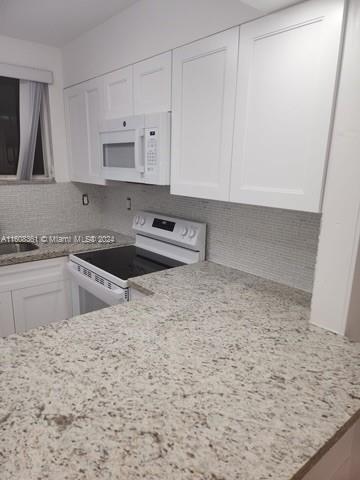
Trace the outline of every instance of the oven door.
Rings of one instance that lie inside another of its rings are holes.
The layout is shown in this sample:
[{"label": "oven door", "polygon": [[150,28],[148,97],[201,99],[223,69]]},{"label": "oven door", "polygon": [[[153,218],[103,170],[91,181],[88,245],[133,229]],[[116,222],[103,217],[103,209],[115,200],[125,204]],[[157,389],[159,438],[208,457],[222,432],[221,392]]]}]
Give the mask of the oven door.
[{"label": "oven door", "polygon": [[110,306],[126,302],[128,299],[128,289],[117,286],[109,289],[78,271],[78,265],[71,261],[69,261],[67,267],[70,275],[72,296],[73,312],[74,315],[80,315],[104,308]]},{"label": "oven door", "polygon": [[144,178],[145,166],[144,141],[144,128],[137,128],[132,130],[100,132],[100,140],[102,152],[102,174],[104,179],[112,180],[138,182],[142,182]]}]

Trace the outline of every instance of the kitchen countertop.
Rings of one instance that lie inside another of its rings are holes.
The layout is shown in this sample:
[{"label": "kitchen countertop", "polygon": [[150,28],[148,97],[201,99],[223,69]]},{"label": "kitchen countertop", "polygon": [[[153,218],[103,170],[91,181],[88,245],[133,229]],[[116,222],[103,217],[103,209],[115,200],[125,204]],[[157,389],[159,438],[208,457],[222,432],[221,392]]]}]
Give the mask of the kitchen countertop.
[{"label": "kitchen countertop", "polygon": [[360,346],[336,335],[308,325],[310,296],[306,293],[216,264],[205,262],[135,278],[132,283],[144,291],[157,292],[132,303],[112,307],[0,340],[1,387],[0,394],[0,480],[59,480],[125,479],[168,480],[284,480],[297,479],[332,445],[360,415]]},{"label": "kitchen countertop", "polygon": [[[27,262],[66,256],[72,253],[78,253],[90,250],[112,248],[134,244],[134,238],[119,233],[104,229],[96,229],[89,231],[82,231],[62,233],[58,233],[47,235],[37,235],[33,237],[32,243],[37,244],[39,248],[25,252],[5,254],[0,256],[0,267],[3,266]],[[5,234],[0,234],[0,239],[9,237]]]}]

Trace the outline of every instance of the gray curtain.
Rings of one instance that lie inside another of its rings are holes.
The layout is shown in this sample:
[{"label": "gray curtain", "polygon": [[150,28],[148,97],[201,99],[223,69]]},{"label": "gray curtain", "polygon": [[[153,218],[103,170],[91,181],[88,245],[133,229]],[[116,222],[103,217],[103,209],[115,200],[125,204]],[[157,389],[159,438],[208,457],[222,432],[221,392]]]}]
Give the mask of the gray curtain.
[{"label": "gray curtain", "polygon": [[32,176],[36,143],[37,133],[40,115],[40,110],[44,86],[42,83],[25,80],[20,80],[19,94],[20,112],[20,143],[19,158],[17,172],[17,178],[20,180],[30,180]]}]

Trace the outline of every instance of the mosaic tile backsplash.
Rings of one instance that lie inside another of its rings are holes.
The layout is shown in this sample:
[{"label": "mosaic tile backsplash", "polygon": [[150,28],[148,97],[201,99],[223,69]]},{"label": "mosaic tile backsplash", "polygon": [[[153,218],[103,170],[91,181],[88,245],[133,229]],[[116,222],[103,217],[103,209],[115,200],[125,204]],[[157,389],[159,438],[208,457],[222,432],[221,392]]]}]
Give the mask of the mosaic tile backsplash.
[{"label": "mosaic tile backsplash", "polygon": [[[308,291],[312,289],[320,225],[321,215],[308,213],[206,200],[170,195],[168,187],[148,186],[123,183],[113,187],[106,187],[103,208],[103,226],[127,234],[131,234],[132,218],[135,210],[148,210],[208,223],[207,249],[207,259],[298,288]],[[132,211],[126,209],[126,197],[132,199]]]},{"label": "mosaic tile backsplash", "polygon": [[[316,214],[213,201],[170,195],[168,187],[163,187],[122,183],[113,186],[101,187],[83,184],[60,183],[44,185],[8,185],[0,186],[0,233],[37,234],[101,228],[107,228],[126,234],[131,234],[132,218],[136,210],[148,210],[205,222],[208,226],[207,258],[212,261],[235,268],[308,291],[312,290],[321,216]],[[90,201],[89,206],[82,206],[82,193],[88,193]],[[130,196],[132,203],[132,210],[126,210],[126,200]]]}]

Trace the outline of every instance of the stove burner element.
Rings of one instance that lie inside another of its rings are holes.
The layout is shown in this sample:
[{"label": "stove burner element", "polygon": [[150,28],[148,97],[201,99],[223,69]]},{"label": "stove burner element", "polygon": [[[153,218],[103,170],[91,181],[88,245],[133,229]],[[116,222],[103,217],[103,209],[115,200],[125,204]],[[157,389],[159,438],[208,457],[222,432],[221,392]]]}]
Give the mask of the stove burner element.
[{"label": "stove burner element", "polygon": [[167,257],[133,246],[119,247],[109,249],[78,254],[75,256],[123,280],[154,272],[159,271],[178,266],[183,265],[183,263]]}]

